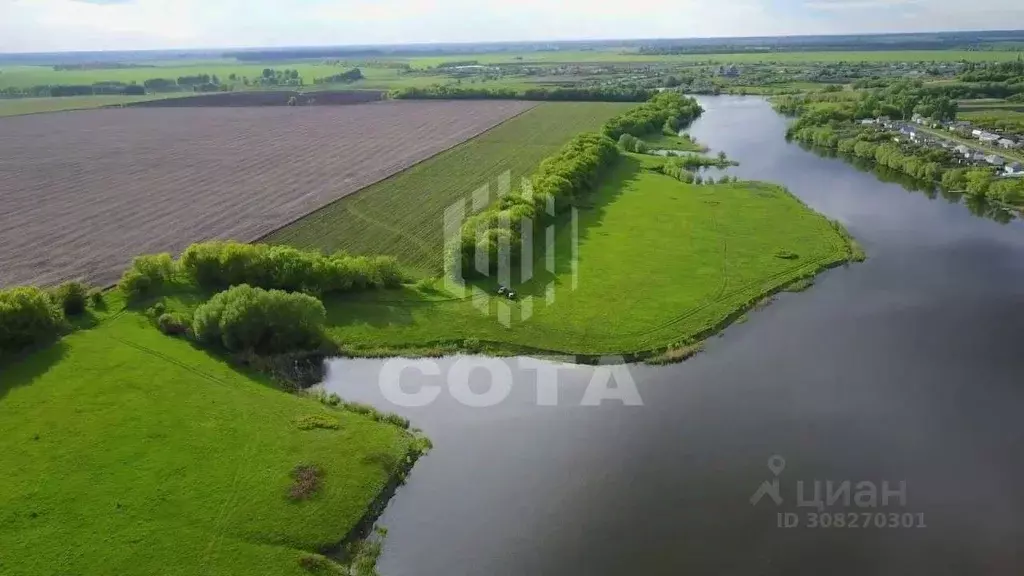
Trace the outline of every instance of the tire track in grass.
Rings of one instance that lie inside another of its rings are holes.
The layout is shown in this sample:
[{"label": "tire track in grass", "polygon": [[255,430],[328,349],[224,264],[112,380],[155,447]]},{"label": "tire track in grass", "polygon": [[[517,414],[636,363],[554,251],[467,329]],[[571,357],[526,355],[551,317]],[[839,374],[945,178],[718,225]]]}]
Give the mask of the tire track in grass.
[{"label": "tire track in grass", "polygon": [[[208,564],[212,554],[223,540],[231,514],[234,509],[240,493],[239,487],[243,474],[247,470],[246,463],[251,460],[249,455],[254,452],[259,440],[259,434],[257,430],[257,434],[247,444],[235,470],[228,497],[224,500],[213,523],[216,528],[204,553],[204,564]],[[212,375],[199,370],[158,351],[117,336],[110,336],[114,340],[143,353],[154,357],[181,368],[190,373],[217,384],[228,386],[226,382]]]}]

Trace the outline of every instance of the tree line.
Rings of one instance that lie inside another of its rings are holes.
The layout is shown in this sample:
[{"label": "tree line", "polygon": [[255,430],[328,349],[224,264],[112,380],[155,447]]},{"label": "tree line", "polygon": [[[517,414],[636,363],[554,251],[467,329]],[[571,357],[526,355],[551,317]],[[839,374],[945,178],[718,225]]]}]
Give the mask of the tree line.
[{"label": "tree line", "polygon": [[321,78],[314,78],[314,84],[350,83],[365,78],[360,69],[357,67],[350,70],[337,74]]},{"label": "tree line", "polygon": [[532,259],[535,255],[523,253],[524,234],[531,234],[533,221],[544,222],[569,208],[582,197],[595,189],[603,172],[618,159],[619,151],[614,139],[626,135],[640,136],[672,126],[676,129],[690,122],[704,111],[695,100],[670,91],[654,95],[645,103],[607,121],[599,133],[583,133],[573,138],[554,155],[544,160],[529,180],[529,185],[515,193],[507,195],[495,206],[467,219],[460,231],[458,241],[450,245],[447,258],[460,264],[451,270],[462,270],[463,278],[474,275],[476,260],[486,255],[490,273],[495,272],[500,262],[506,262],[511,267],[518,266],[524,257]]},{"label": "tree line", "polygon": [[789,130],[787,137],[817,146],[834,150],[847,155],[867,159],[920,180],[953,192],[962,192],[975,197],[984,198],[1015,206],[1024,206],[1024,178],[1000,178],[995,169],[988,167],[959,167],[954,163],[952,154],[944,149],[926,147],[908,143],[893,143],[891,134],[873,127],[861,128],[849,122],[830,120],[824,121],[822,116],[811,116],[820,125],[813,125],[806,122],[804,117]]},{"label": "tree line", "polygon": [[594,101],[617,102],[645,102],[655,94],[656,90],[646,89],[611,87],[571,88],[564,87],[519,89],[509,88],[478,88],[449,85],[436,85],[428,87],[409,87],[391,91],[388,96],[393,99],[504,99],[542,101]]}]

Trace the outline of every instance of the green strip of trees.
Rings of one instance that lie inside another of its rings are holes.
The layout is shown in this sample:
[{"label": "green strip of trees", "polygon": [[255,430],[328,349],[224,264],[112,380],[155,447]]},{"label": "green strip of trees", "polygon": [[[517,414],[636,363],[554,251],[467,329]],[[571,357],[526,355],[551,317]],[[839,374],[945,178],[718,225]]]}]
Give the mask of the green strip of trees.
[{"label": "green strip of trees", "polygon": [[458,242],[452,244],[447,259],[461,266],[452,266],[451,271],[460,270],[464,278],[485,273],[476,269],[476,262],[486,253],[489,273],[495,272],[500,262],[506,262],[512,267],[519,265],[523,257],[533,258],[532,254],[523,254],[524,234],[529,234],[533,223],[551,219],[571,206],[580,198],[595,188],[603,171],[615,161],[619,154],[615,139],[625,134],[640,136],[672,126],[677,129],[688,124],[704,111],[695,100],[675,92],[663,92],[651,96],[647,102],[609,120],[603,126],[600,134],[584,133],[576,136],[555,155],[544,160],[525,189],[503,197],[497,205],[471,217],[463,224]]}]

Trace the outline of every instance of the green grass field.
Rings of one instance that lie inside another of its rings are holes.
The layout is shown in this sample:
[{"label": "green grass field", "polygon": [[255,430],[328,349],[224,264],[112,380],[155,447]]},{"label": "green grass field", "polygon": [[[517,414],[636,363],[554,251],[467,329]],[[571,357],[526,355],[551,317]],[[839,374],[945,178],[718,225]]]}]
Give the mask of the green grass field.
[{"label": "green grass field", "polygon": [[[16,364],[0,366],[0,552],[0,574],[23,575],[63,574],[302,575],[300,556],[339,543],[364,514],[385,485],[393,467],[407,454],[412,438],[406,431],[348,412],[326,408],[317,401],[286,393],[256,378],[251,378],[182,341],[162,335],[140,314],[129,312],[102,320],[98,326],[78,332]],[[291,470],[303,463],[319,465],[324,471],[321,490],[309,500],[293,503],[288,497]],[[318,414],[337,421],[339,429],[301,430],[298,419]]]},{"label": "green grass field", "polygon": [[443,219],[445,209],[453,203],[470,195],[481,186],[490,186],[492,196],[496,196],[499,176],[508,172],[513,183],[533,172],[539,163],[579,132],[596,131],[606,119],[629,108],[632,104],[604,103],[544,103],[478,136],[411,168],[330,205],[269,236],[265,241],[331,252],[339,250],[357,254],[388,254],[396,256],[414,274],[428,276],[438,275],[443,269]]},{"label": "green grass field", "polygon": [[[707,334],[746,306],[796,279],[850,258],[850,247],[832,224],[774,185],[749,182],[707,186],[688,185],[642,167],[656,159],[629,155],[608,177],[579,216],[578,286],[572,290],[571,256],[572,226],[559,226],[556,241],[556,271],[517,287],[522,297],[535,297],[531,317],[522,321],[524,299],[512,304],[510,328],[498,322],[499,298],[489,298],[490,315],[482,314],[470,299],[454,299],[430,290],[409,288],[328,300],[332,335],[350,349],[412,349],[468,339],[497,344],[497,349],[541,350],[575,354],[612,354],[650,351]],[[555,282],[554,304],[544,304],[547,282]],[[783,250],[797,254],[796,260],[778,257]],[[543,260],[534,269],[544,270]]]},{"label": "green grass field", "polygon": [[111,95],[95,96],[77,96],[53,98],[32,98],[0,99],[0,117],[50,112],[96,108],[178,96],[177,94],[159,94],[155,95],[133,96],[115,96]]},{"label": "green grass field", "polygon": [[1003,129],[1019,134],[1024,134],[1024,103],[1014,108],[1007,107],[991,108],[966,109],[957,114],[957,118],[970,121],[977,125],[987,129]]},{"label": "green grass field", "polygon": [[658,149],[675,150],[693,152],[702,152],[706,151],[706,147],[696,142],[682,138],[682,137],[659,133],[641,138],[651,149]]}]

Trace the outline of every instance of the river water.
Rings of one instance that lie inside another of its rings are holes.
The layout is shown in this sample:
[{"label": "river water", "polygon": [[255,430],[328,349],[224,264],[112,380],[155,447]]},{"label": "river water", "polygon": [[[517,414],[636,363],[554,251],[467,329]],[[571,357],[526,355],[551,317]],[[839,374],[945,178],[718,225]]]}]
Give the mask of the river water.
[{"label": "river water", "polygon": [[[731,174],[783,183],[815,209],[846,224],[869,253],[869,261],[828,272],[806,293],[790,294],[709,342],[704,354],[670,367],[628,366],[643,406],[607,401],[598,407],[579,405],[595,367],[560,370],[558,406],[538,406],[535,372],[510,361],[515,384],[507,400],[491,408],[467,408],[445,391],[430,406],[403,409],[384,400],[377,384],[380,361],[343,360],[332,363],[327,388],[408,416],[432,438],[436,448],[418,463],[381,518],[389,532],[378,568],[384,576],[708,574],[995,575],[1024,574],[1024,248],[1024,226],[975,216],[965,205],[905,190],[839,160],[820,156],[784,141],[785,121],[758,97],[703,97],[706,113],[690,130],[699,141],[742,162]],[[826,480],[837,489],[848,480],[864,506],[841,497],[822,511],[810,506],[816,480],[826,500]],[[750,498],[772,478],[778,480],[780,505],[767,496],[753,505]],[[402,382],[409,389],[446,380],[408,370]],[[899,490],[905,495],[870,506],[870,488]],[[877,528],[875,513],[898,513],[897,527]],[[858,528],[810,527],[811,522],[850,522],[855,513]],[[797,528],[778,527],[780,514],[796,514]],[[486,389],[486,373],[471,372],[474,389]],[[437,361],[442,375],[456,361]]]}]

